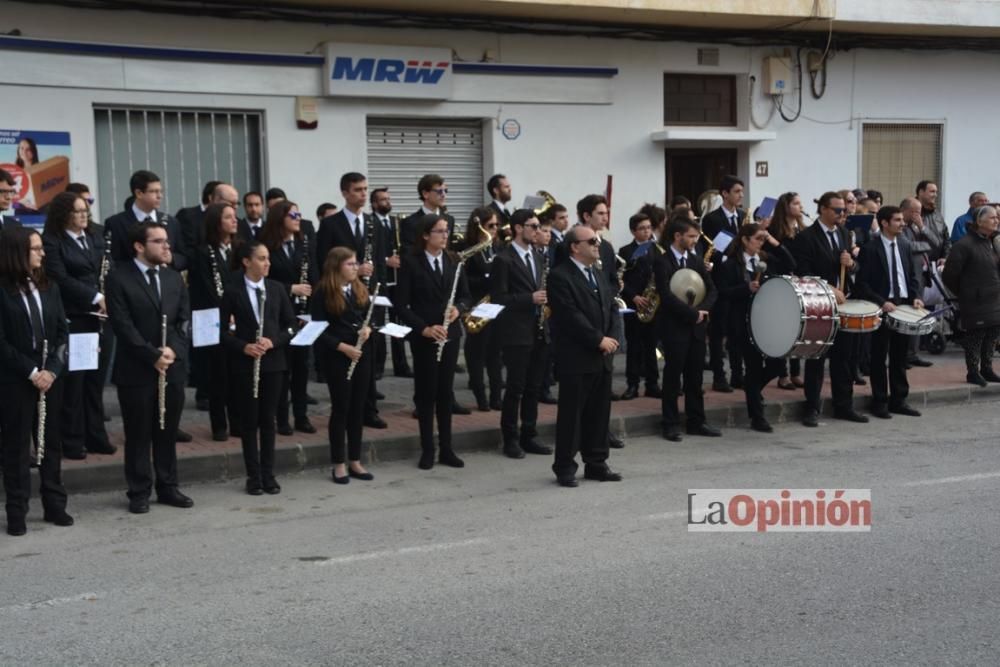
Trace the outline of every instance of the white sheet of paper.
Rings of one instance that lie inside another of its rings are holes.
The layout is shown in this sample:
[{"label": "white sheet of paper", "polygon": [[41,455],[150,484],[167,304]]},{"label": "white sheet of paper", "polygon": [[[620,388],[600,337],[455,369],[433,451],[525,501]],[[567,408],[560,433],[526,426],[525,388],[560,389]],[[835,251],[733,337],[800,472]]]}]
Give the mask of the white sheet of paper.
[{"label": "white sheet of paper", "polygon": [[191,323],[192,327],[192,347],[201,347],[218,345],[220,341],[220,312],[219,308],[211,308],[207,309],[193,310]]},{"label": "white sheet of paper", "polygon": [[534,195],[527,195],[524,200],[521,208],[528,209],[540,209],[545,203],[545,197]]},{"label": "white sheet of paper", "polygon": [[476,306],[471,312],[472,316],[489,320],[493,320],[504,310],[505,306],[499,304],[489,303],[484,303]]},{"label": "white sheet of paper", "polygon": [[629,308],[625,307],[627,308],[623,308],[619,309],[619,313],[625,315],[623,314],[627,314],[637,312],[633,309]]},{"label": "white sheet of paper", "polygon": [[395,338],[403,338],[409,334],[412,330],[410,327],[408,327],[394,323],[388,323],[379,330],[379,333]]},{"label": "white sheet of paper", "polygon": [[382,295],[378,295],[380,296],[375,297],[374,302],[376,306],[391,307],[393,305],[388,297]]},{"label": "white sheet of paper", "polygon": [[70,372],[78,371],[95,370],[99,369],[100,333],[78,333],[69,335],[68,358],[68,367]]},{"label": "white sheet of paper", "polygon": [[311,314],[302,314],[297,316],[297,319],[307,323],[312,321],[312,317]]},{"label": "white sheet of paper", "polygon": [[720,231],[713,240],[716,255],[724,253],[729,244],[731,243],[734,238],[732,235],[724,231]]},{"label": "white sheet of paper", "polygon": [[320,335],[330,324],[325,321],[309,321],[296,335],[289,344],[293,346],[310,346],[317,340]]}]

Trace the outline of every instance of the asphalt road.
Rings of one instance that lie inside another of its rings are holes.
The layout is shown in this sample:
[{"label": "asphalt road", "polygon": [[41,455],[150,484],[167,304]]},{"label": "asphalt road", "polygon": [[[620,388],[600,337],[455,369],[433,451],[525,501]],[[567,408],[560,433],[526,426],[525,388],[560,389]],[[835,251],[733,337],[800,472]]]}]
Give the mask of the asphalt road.
[{"label": "asphalt road", "polygon": [[[197,507],[183,511],[154,504],[149,516],[128,516],[120,492],[72,496],[70,508],[78,524],[66,530],[43,523],[35,500],[26,537],[0,536],[0,665],[749,665],[998,664],[999,573],[1000,459],[996,437],[1000,420],[993,404],[934,407],[920,419],[901,417],[872,426],[827,422],[818,430],[785,423],[770,437],[748,431],[721,440],[687,437],[680,445],[653,438],[634,439],[610,461],[626,478],[621,484],[584,482],[575,490],[554,485],[547,456],[511,461],[489,453],[468,456],[465,470],[418,471],[411,461],[379,465],[374,482],[335,487],[320,471],[281,478],[281,496],[246,497],[238,481],[187,487]],[[871,488],[874,520],[870,533],[700,534],[686,531],[686,495],[688,488],[783,488]]]}]

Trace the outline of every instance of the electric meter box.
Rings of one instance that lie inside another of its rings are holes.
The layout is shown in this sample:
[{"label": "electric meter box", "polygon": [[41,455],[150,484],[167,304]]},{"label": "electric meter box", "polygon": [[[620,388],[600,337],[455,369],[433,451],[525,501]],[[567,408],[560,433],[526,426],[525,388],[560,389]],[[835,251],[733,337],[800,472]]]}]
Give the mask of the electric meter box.
[{"label": "electric meter box", "polygon": [[762,71],[763,85],[763,93],[770,95],[782,95],[792,90],[792,67],[791,58],[787,57],[770,56],[764,58]]}]

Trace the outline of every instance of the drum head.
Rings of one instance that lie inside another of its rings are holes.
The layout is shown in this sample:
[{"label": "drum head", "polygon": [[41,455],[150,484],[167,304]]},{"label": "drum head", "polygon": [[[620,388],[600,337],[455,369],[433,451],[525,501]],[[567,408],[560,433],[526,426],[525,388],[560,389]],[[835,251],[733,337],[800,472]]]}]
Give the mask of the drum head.
[{"label": "drum head", "polygon": [[872,302],[864,300],[847,300],[838,306],[838,310],[841,315],[845,314],[850,315],[859,315],[861,316],[875,314],[880,310],[880,306]]},{"label": "drum head", "polygon": [[799,296],[793,284],[785,278],[775,277],[766,281],[755,295],[751,304],[749,322],[750,330],[757,348],[768,357],[780,358],[789,353],[798,341],[801,329],[802,315]]},{"label": "drum head", "polygon": [[903,305],[896,306],[895,310],[889,315],[904,322],[914,323],[920,320],[930,313],[924,309],[919,309],[912,306],[903,304]]}]

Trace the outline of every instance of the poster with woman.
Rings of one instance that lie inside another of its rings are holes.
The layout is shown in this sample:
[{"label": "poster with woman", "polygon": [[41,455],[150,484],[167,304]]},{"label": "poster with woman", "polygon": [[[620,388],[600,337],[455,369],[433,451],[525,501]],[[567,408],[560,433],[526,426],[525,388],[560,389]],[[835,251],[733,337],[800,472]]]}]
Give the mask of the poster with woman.
[{"label": "poster with woman", "polygon": [[55,195],[65,190],[70,181],[70,161],[71,153],[70,134],[66,132],[0,129],[0,168],[10,172],[16,181],[13,209],[23,223],[32,224],[34,216],[42,217],[47,205]]}]

